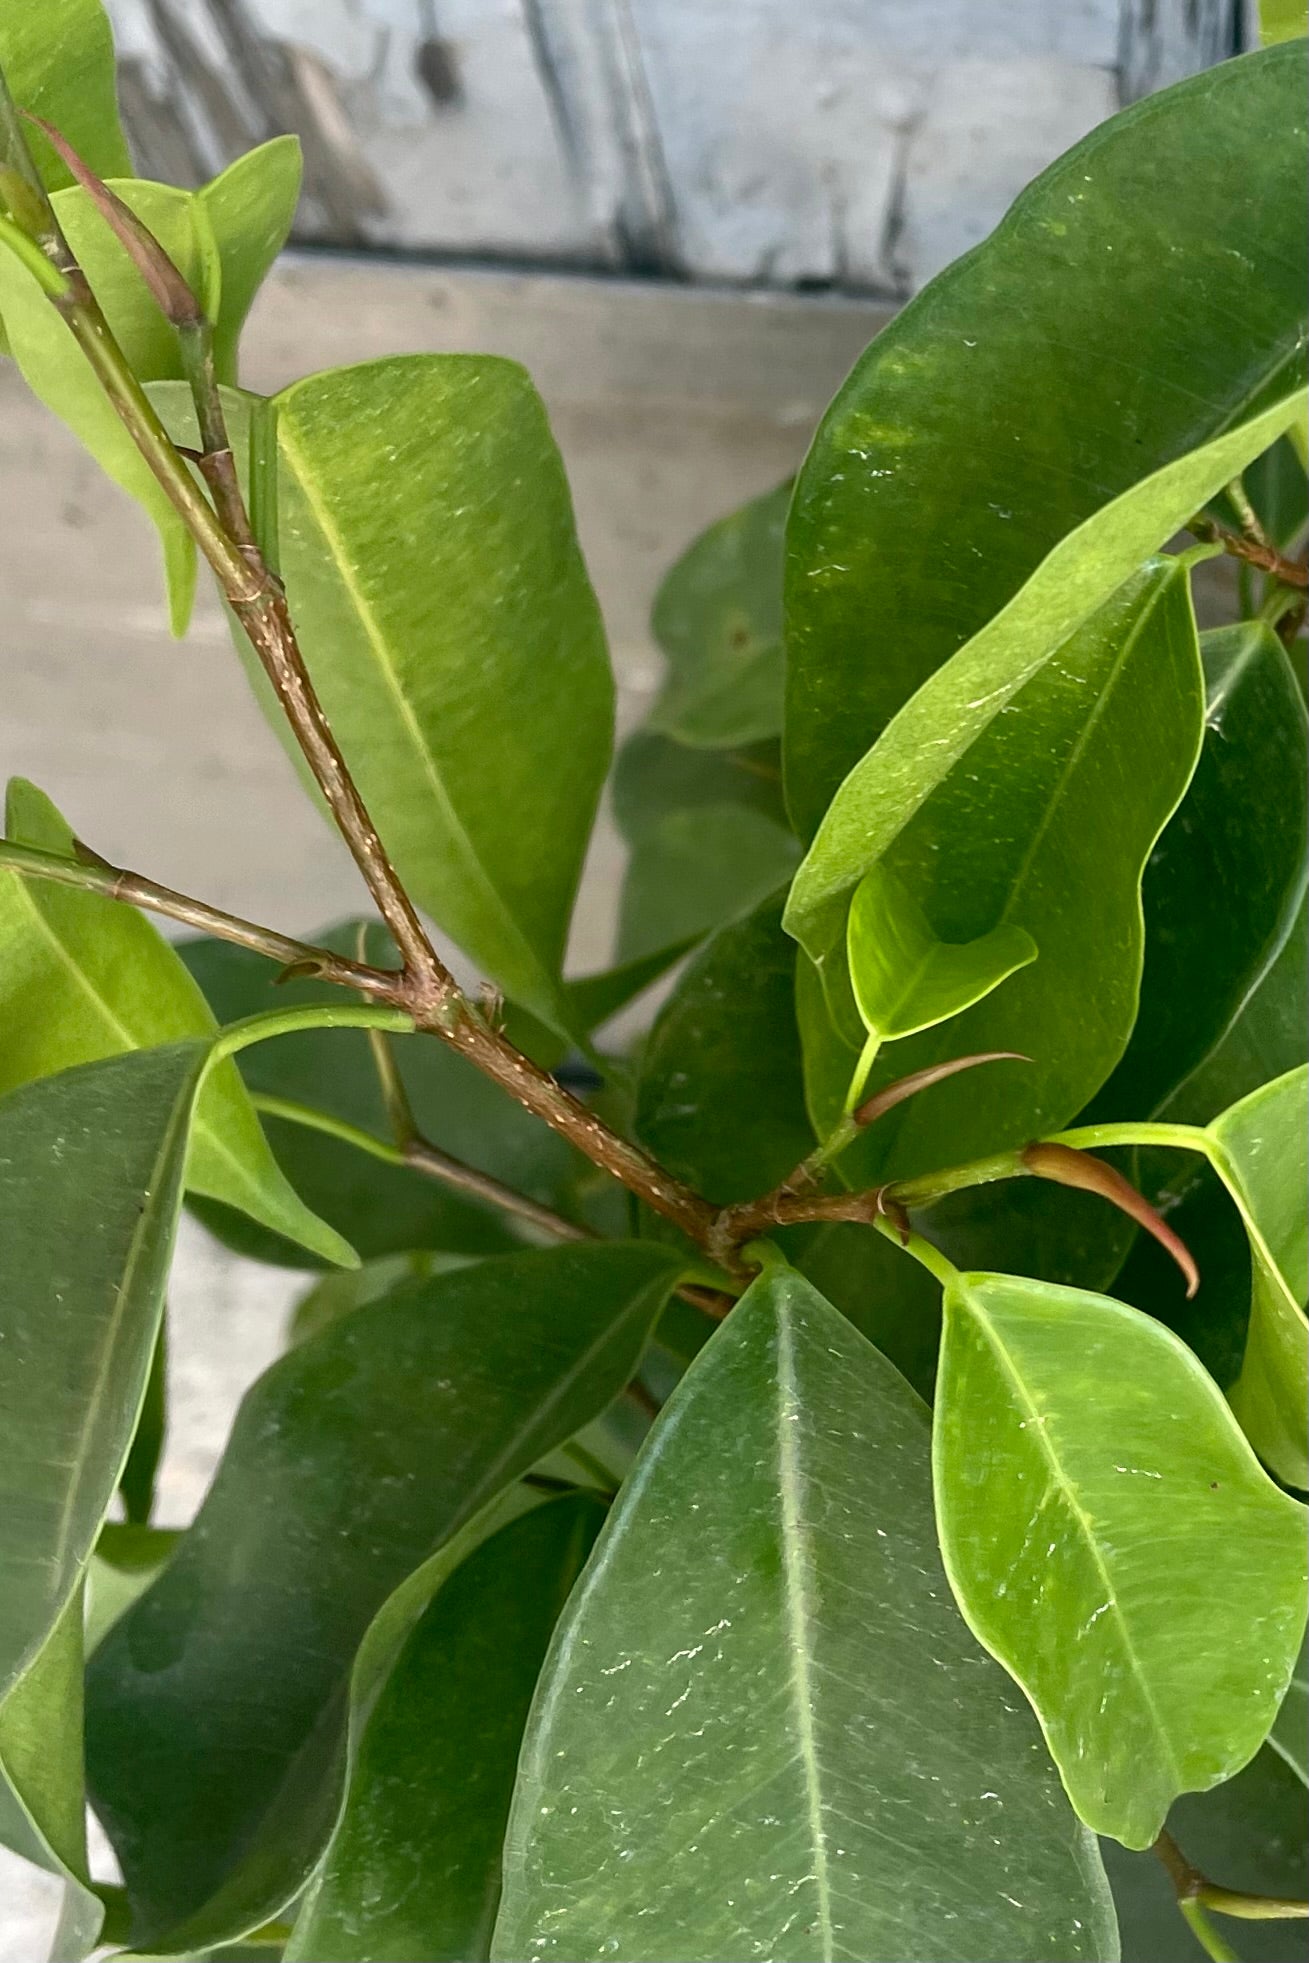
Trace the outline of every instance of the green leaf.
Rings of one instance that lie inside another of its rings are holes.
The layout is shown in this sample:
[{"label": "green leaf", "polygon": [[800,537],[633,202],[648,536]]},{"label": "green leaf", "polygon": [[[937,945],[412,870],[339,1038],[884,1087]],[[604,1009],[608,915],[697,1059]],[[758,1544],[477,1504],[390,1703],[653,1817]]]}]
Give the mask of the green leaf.
[{"label": "green leaf", "polygon": [[1260,1456],[1284,1482],[1302,1489],[1309,1487],[1309,1325],[1304,1308],[1309,1292],[1309,1238],[1304,1205],[1309,1159],[1306,1131],[1309,1069],[1302,1067],[1262,1087],[1221,1115],[1207,1129],[1214,1148],[1214,1164],[1244,1220],[1250,1240],[1252,1272],[1251,1315],[1243,1368],[1231,1395],[1232,1406]]},{"label": "green leaf", "polygon": [[[1304,1899],[1306,1891],[1306,1844],[1309,1839],[1309,1801],[1302,1785],[1267,1746],[1234,1779],[1204,1795],[1185,1795],[1169,1814],[1168,1827],[1188,1859],[1220,1885],[1283,1898]],[[1131,1853],[1110,1841],[1102,1847],[1121,1926],[1124,1963],[1205,1963],[1206,1953],[1179,1914],[1173,1885],[1157,1858],[1147,1853]],[[1294,1924],[1283,1920],[1241,1921],[1218,1916],[1213,1920],[1242,1963],[1288,1963],[1295,1950]]]},{"label": "green leaf", "polygon": [[167,1341],[166,1322],[161,1320],[137,1425],[119,1483],[127,1523],[133,1526],[144,1526],[149,1522],[154,1504],[156,1481],[162,1454],[167,1423]]},{"label": "green leaf", "polygon": [[218,255],[221,293],[214,326],[214,360],[220,380],[229,384],[237,380],[239,336],[251,305],[289,235],[299,198],[303,171],[299,138],[285,134],[261,145],[237,159],[195,195],[202,227],[207,220]]},{"label": "green leaf", "polygon": [[1269,1738],[1269,1744],[1296,1774],[1302,1784],[1309,1786],[1309,1637],[1301,1649],[1295,1669]]},{"label": "green leaf", "polygon": [[1258,0],[1257,11],[1261,44],[1266,47],[1281,42],[1302,37],[1309,31],[1309,11],[1304,0]]},{"label": "green leaf", "polygon": [[[368,1157],[349,1143],[273,1115],[263,1119],[274,1154],[296,1190],[367,1259],[428,1247],[470,1255],[510,1251],[522,1243],[507,1217],[411,1170]],[[473,1066],[439,1041],[384,1038],[424,1136],[459,1158],[544,1204],[579,1218],[575,1191],[590,1166],[556,1134],[528,1115]],[[308,1030],[245,1051],[237,1066],[252,1094],[290,1100],[390,1141],[391,1129],[367,1035],[353,1030]],[[180,943],[178,951],[221,1025],[261,1012],[340,1000],[339,988],[300,979],[279,983],[274,965],[245,949],[212,940]],[[224,1242],[257,1257],[303,1267],[304,1253],[288,1243],[278,1244],[248,1221],[205,1202],[195,1209]],[[345,922],[314,935],[313,942],[351,956],[357,953],[360,922]],[[375,931],[368,942],[368,956],[386,966],[393,957],[383,935]]]},{"label": "green leaf", "polygon": [[0,1381],[0,1488],[6,1495],[6,1532],[0,1547],[0,1697],[28,1669],[78,1585],[128,1452],[150,1371],[181,1191],[188,1130],[208,1044],[185,1042],[90,1063],[24,1086],[0,1101],[0,1289],[8,1365]]},{"label": "green leaf", "polygon": [[235,1938],[278,1912],[300,1890],[333,1828],[339,1797],[348,1685],[356,1653],[375,1614],[407,1577],[496,1494],[605,1407],[629,1378],[681,1264],[677,1253],[655,1245],[597,1243],[506,1257],[419,1283],[334,1322],[276,1363],[245,1397],[220,1469],[194,1524],[159,1579],[112,1629],[93,1658],[88,1675],[88,1761],[95,1806],[112,1837],[134,1903],[134,1944],[173,1953]]},{"label": "green leaf", "polygon": [[642,1142],[667,1168],[722,1205],[750,1199],[774,1186],[814,1148],[814,1136],[806,1117],[794,1007],[794,949],[781,930],[781,898],[777,895],[744,920],[720,930],[689,966],[655,1024],[642,1056],[635,1125]]},{"label": "green leaf", "polygon": [[529,1724],[506,1849],[505,1894],[491,1954],[571,1959],[774,1958],[1021,1959],[1117,1956],[1114,1924],[1095,1848],[1065,1805],[1031,1719],[955,1614],[938,1560],[931,1510],[927,1411],[894,1371],[800,1276],[773,1268],[713,1336],[654,1425],[556,1633]]},{"label": "green leaf", "polygon": [[694,747],[733,748],[781,735],[783,719],[782,578],[784,529],[792,489],[790,479],[775,490],[752,500],[705,531],[666,574],[654,601],[651,628],[668,661],[668,677],[649,718],[650,728]]},{"label": "green leaf", "polygon": [[[1177,1794],[1211,1787],[1238,1771],[1268,1734],[1304,1628],[1304,1555],[1302,1511],[1260,1469],[1216,1387],[1177,1338],[1140,1313],[1106,1297],[1007,1276],[969,1273],[949,1282],[936,1406],[934,1462],[941,1545],[952,1588],[975,1634],[1012,1673],[1034,1705],[1072,1801],[1086,1823],[1134,1848],[1150,1846]],[[1222,1586],[1214,1587],[1214,1548],[1222,1548]]]},{"label": "green leaf", "polygon": [[[970,1010],[879,1059],[869,1087],[954,1056],[1012,1050],[1033,1059],[960,1075],[904,1103],[866,1131],[842,1163],[854,1184],[912,1175],[1019,1144],[1065,1123],[1079,1111],[1123,1053],[1135,1019],[1143,948],[1140,883],[1149,853],[1187,785],[1204,728],[1202,679],[1185,569],[1175,561],[1155,561],[1134,576],[1011,695],[1003,687],[969,744],[956,743],[955,728],[973,716],[978,674],[966,652],[933,678],[847,782],[792,888],[784,923],[820,962],[829,1003],[842,982],[846,893],[881,859],[917,899],[938,937],[963,943],[1005,926],[1024,930],[1040,949],[1038,958]],[[911,757],[896,736],[921,710]],[[820,885],[830,893],[814,911],[811,897]]]},{"label": "green leaf", "polygon": [[[101,895],[0,871],[0,1018],[6,1034],[0,1053],[0,1093],[87,1061],[191,1037],[210,1038],[218,1025],[175,953],[142,915]],[[208,1077],[197,1108],[187,1167],[187,1188],[230,1205],[330,1262],[351,1266],[355,1257],[347,1244],[299,1200],[274,1161],[234,1066],[224,1061]],[[9,788],[6,831],[12,839],[70,858],[74,854],[73,833],[53,805],[35,786],[14,779]]]},{"label": "green leaf", "polygon": [[[1056,546],[1135,486],[1294,387],[1304,376],[1306,245],[1299,196],[1305,173],[1304,51],[1290,48],[1224,63],[1136,104],[1093,131],[1027,189],[992,236],[932,281],[872,342],[827,412],[798,480],[787,533],[787,793],[799,831],[810,837],[845,775],[925,680],[1009,605]],[[1088,610],[1250,460],[1252,450],[1188,506],[1186,496],[1138,530]],[[1071,540],[1052,575],[1072,578]]]},{"label": "green leaf", "polygon": [[780,764],[776,743],[760,743],[737,751],[699,751],[643,728],[627,740],[618,758],[613,779],[613,813],[631,851],[621,901],[618,947],[622,959],[690,944],[749,911],[792,876],[800,851],[786,821],[781,799]]},{"label": "green leaf", "polygon": [[500,1887],[501,1852],[524,1724],[553,1626],[606,1515],[602,1502],[579,1493],[555,1499],[502,1528],[458,1566],[414,1626],[374,1705],[359,1743],[340,1823],[298,1916],[286,1956],[321,1963],[473,1962],[485,1958]]},{"label": "green leaf", "polygon": [[1309,907],[1302,906],[1283,949],[1217,1049],[1170,1101],[1162,1114],[1168,1121],[1206,1123],[1241,1098],[1304,1061],[1309,1043]]},{"label": "green leaf", "polygon": [[1004,922],[977,939],[956,945],[938,940],[910,891],[883,865],[871,868],[854,892],[847,929],[847,954],[855,1001],[867,1032],[885,1042],[916,1034],[971,1007],[1019,969],[1037,960],[1037,946],[1023,929]]},{"label": "green leaf", "polygon": [[521,368],[492,357],[419,355],[331,371],[296,384],[277,398],[281,566],[307,662],[329,718],[395,864],[414,898],[516,1000],[551,1024],[567,1023],[559,977],[573,898],[611,748],[612,688],[600,618],[577,545],[566,481],[539,399]]},{"label": "green leaf", "polygon": [[[118,117],[112,32],[101,0],[41,0],[39,7],[12,0],[0,9],[0,67],[17,104],[53,124],[102,178],[130,177],[133,167]],[[28,131],[28,139],[43,180],[51,191],[72,184],[72,176],[40,132]]]},{"label": "green leaf", "polygon": [[82,1683],[83,1661],[82,1590],[79,1585],[66,1602],[42,1649],[0,1707],[0,1844],[64,1882],[64,1906],[49,1963],[75,1963],[96,1948],[104,1917],[101,1903],[89,1885],[86,1842],[86,1807],[82,1757]]},{"label": "green leaf", "polygon": [[1217,1045],[1284,945],[1303,894],[1306,866],[1307,727],[1304,704],[1283,645],[1266,623],[1253,621],[1201,635],[1207,699],[1205,737],[1199,763],[1183,802],[1159,840],[1144,877],[1142,896],[1146,933],[1140,1009],[1127,1052],[1082,1122],[1147,1117]]},{"label": "green leaf", "polygon": [[181,1531],[123,1522],[107,1521],[100,1529],[88,1570],[85,1621],[85,1650],[90,1655],[112,1626],[150,1584],[182,1539]]}]

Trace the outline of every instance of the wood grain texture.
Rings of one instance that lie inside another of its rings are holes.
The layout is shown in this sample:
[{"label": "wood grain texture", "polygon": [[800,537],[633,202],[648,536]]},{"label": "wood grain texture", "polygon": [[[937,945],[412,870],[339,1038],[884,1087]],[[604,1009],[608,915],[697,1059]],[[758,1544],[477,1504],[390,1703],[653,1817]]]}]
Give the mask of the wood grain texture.
[{"label": "wood grain texture", "polygon": [[306,146],[306,193],[298,237],[307,240],[754,285],[905,295],[988,231],[1024,183],[1119,104],[1230,54],[1240,41],[1239,0],[876,0],[573,0],[108,0],[119,40],[124,113],[143,170],[196,182],[253,142],[290,128]]}]

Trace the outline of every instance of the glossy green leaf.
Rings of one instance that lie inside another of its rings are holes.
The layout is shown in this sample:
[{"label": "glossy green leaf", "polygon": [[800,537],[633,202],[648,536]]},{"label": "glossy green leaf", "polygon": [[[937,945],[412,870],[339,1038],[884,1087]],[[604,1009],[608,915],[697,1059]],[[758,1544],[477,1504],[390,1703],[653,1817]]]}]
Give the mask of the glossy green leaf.
[{"label": "glossy green leaf", "polygon": [[591,1495],[557,1497],[503,1528],[473,1552],[444,1583],[412,1630],[373,1707],[358,1746],[341,1821],[300,1911],[286,1955],[319,1963],[475,1963],[486,1956],[500,1888],[501,1851],[524,1726],[543,1658],[557,1618],[604,1520],[605,1506]]},{"label": "glossy green leaf", "polygon": [[[953,1589],[975,1634],[1012,1673],[1034,1705],[1072,1801],[1086,1823],[1134,1848],[1151,1844],[1177,1794],[1205,1790],[1240,1770],[1267,1734],[1289,1678],[1304,1619],[1305,1554],[1302,1512],[1261,1470],[1216,1387],[1181,1342],[1146,1316],[1110,1298],[1007,1276],[968,1273],[948,1284],[933,1443],[940,1542]],[[1214,1587],[1214,1548],[1222,1548],[1222,1586]]]},{"label": "glossy green leaf", "polygon": [[815,1139],[806,1117],[793,997],[795,950],[781,930],[781,900],[777,896],[745,919],[719,931],[690,965],[656,1021],[641,1060],[635,1127],[642,1141],[663,1164],[722,1205],[755,1197],[783,1179],[813,1148]]},{"label": "glossy green leaf", "polygon": [[180,1530],[107,1520],[100,1531],[88,1569],[85,1614],[85,1649],[89,1656],[116,1622],[151,1583],[183,1538]]},{"label": "glossy green leaf", "polygon": [[[211,1036],[218,1025],[176,954],[142,915],[102,896],[0,870],[0,1016],[6,1035],[0,1051],[0,1093],[90,1060],[189,1038]],[[187,1188],[230,1205],[330,1262],[352,1264],[350,1245],[300,1201],[274,1160],[235,1068],[229,1061],[218,1066],[207,1081],[196,1113],[187,1168]],[[34,786],[15,779],[8,788],[7,831],[11,838],[63,856],[73,856],[73,834],[53,805]]]},{"label": "glossy green leaf", "polygon": [[[954,725],[970,716],[966,654],[936,676],[899,720],[905,723],[931,695],[947,736],[923,740],[912,799],[893,762],[874,768],[856,797],[864,828],[847,859],[852,871],[881,859],[912,893],[940,938],[964,943],[1004,926],[1025,930],[1040,951],[1036,960],[955,1020],[897,1046],[877,1062],[868,1088],[951,1057],[990,1051],[1018,1051],[1032,1062],[998,1064],[944,1081],[898,1107],[866,1131],[842,1163],[855,1185],[919,1173],[1019,1144],[1069,1121],[1102,1082],[1127,1045],[1136,1012],[1143,943],[1139,884],[1151,849],[1185,789],[1200,747],[1203,724],[1202,678],[1185,571],[1176,561],[1155,561],[1138,573],[1080,630],[956,754]],[[826,823],[792,890],[785,924],[811,932],[803,895],[808,869],[827,858]],[[845,949],[824,930],[809,946],[822,959],[829,1002]],[[880,742],[867,764],[893,750],[899,722]],[[882,823],[902,789],[905,824]],[[832,813],[834,821],[857,782],[852,776]],[[843,935],[845,899],[835,903],[836,932]]]},{"label": "glossy green leaf", "polygon": [[[941,273],[875,338],[828,410],[798,480],[787,533],[787,792],[799,830],[811,836],[842,780],[918,687],[1007,607],[1062,540],[1056,583],[1069,582],[1066,634],[1079,618],[1074,565],[1080,528],[1142,480],[1177,461],[1304,379],[1306,244],[1299,199],[1306,165],[1303,50],[1288,48],[1224,63],[1136,104],[1090,133],[1025,191],[990,239]],[[1218,474],[1189,506],[1185,493],[1099,557],[1108,580],[1089,602],[1092,607],[1227,481]]]},{"label": "glossy green leaf", "polygon": [[298,204],[303,170],[299,139],[283,134],[241,156],[195,195],[203,226],[207,221],[218,256],[220,276],[214,335],[214,359],[221,382],[232,383],[237,380],[239,335],[257,292],[287,240]]},{"label": "glossy green leaf", "polygon": [[775,490],[750,501],[701,535],[667,573],[655,598],[651,630],[668,660],[668,675],[649,719],[651,728],[692,747],[732,748],[781,735],[783,718],[782,575],[785,522],[792,488],[789,480]]},{"label": "glossy green leaf", "polygon": [[521,368],[493,357],[419,355],[330,371],[294,385],[278,398],[280,562],[307,661],[330,721],[395,862],[412,895],[515,1000],[554,1024],[567,1017],[559,977],[573,898],[611,748],[612,686],[600,617],[577,546],[567,486],[541,403]]},{"label": "glossy green leaf", "polygon": [[1037,946],[1023,929],[1005,922],[979,938],[958,945],[938,940],[909,889],[881,864],[864,875],[852,898],[847,931],[847,955],[856,1006],[868,1032],[886,1042],[916,1034],[973,1006],[1016,971],[1037,959]]},{"label": "glossy green leaf", "polygon": [[1219,1046],[1168,1103],[1162,1115],[1170,1121],[1204,1124],[1262,1085],[1303,1063],[1309,1050],[1309,908],[1303,905],[1281,952]]},{"label": "glossy green leaf", "polygon": [[[271,1114],[263,1120],[274,1154],[298,1192],[368,1260],[393,1253],[430,1248],[471,1255],[508,1251],[521,1245],[521,1238],[503,1215],[409,1169],[382,1163],[339,1139]],[[579,1214],[575,1191],[588,1168],[578,1154],[438,1040],[384,1039],[402,1080],[421,1132],[441,1148],[541,1202],[573,1216]],[[291,1100],[389,1141],[391,1129],[367,1035],[351,1030],[307,1030],[247,1050],[238,1066],[252,1094]],[[300,980],[279,982],[277,967],[249,951],[210,939],[182,943],[178,950],[220,1023],[227,1024],[264,1010],[331,1002],[341,995],[332,985]],[[304,1254],[288,1243],[280,1246],[251,1223],[204,1202],[196,1210],[224,1242],[259,1258],[303,1266]],[[354,956],[358,942],[358,923],[346,922],[314,936],[315,943]],[[369,944],[369,958],[388,961],[384,937],[377,933]]]},{"label": "glossy green leaf", "polygon": [[172,1953],[238,1937],[281,1909],[301,1888],[335,1824],[347,1690],[356,1652],[377,1610],[411,1573],[514,1478],[605,1408],[630,1376],[681,1262],[676,1253],[652,1244],[595,1243],[511,1256],[407,1286],[362,1313],[343,1316],[275,1364],[246,1396],[216,1478],[194,1524],[160,1578],[113,1628],[92,1659],[88,1679],[88,1761],[94,1802],[120,1857],[136,1915],[133,1942]]},{"label": "glossy green leaf", "polygon": [[724,751],[697,750],[643,728],[626,741],[616,763],[612,793],[615,817],[631,851],[620,906],[618,949],[621,959],[690,944],[747,913],[791,877],[801,855],[782,808],[779,758],[775,742]]},{"label": "glossy green leaf", "polygon": [[1127,1053],[1086,1114],[1084,1122],[1148,1117],[1217,1045],[1280,951],[1304,893],[1307,839],[1306,778],[1309,762],[1304,704],[1282,644],[1267,624],[1253,621],[1201,635],[1207,697],[1205,739],[1197,769],[1181,805],[1160,838],[1146,870],[1142,895],[1146,934],[1140,1008]]},{"label": "glossy green leaf", "polygon": [[1215,1165],[1245,1221],[1250,1241],[1252,1276],[1251,1315],[1243,1368],[1231,1395],[1232,1406],[1260,1456],[1285,1483],[1309,1489],[1309,1327],[1304,1306],[1309,1295],[1309,1228],[1304,1201],[1309,1175],[1306,1098],[1309,1070],[1302,1067],[1262,1087],[1221,1115],[1207,1128],[1215,1149]]},{"label": "glossy green leaf", "polygon": [[122,1471],[149,1376],[180,1197],[188,1130],[208,1045],[192,1042],[104,1059],[24,1086],[0,1101],[0,1284],[7,1366],[0,1380],[0,1478],[6,1526],[0,1549],[0,1696],[29,1668],[78,1584]]},{"label": "glossy green leaf", "polygon": [[[1188,1859],[1222,1886],[1302,1901],[1309,1892],[1309,1795],[1267,1746],[1234,1779],[1204,1795],[1186,1795],[1171,1811],[1167,1826]],[[1133,1853],[1107,1841],[1103,1850],[1122,1933],[1123,1963],[1205,1963],[1206,1953],[1179,1913],[1173,1885],[1160,1862],[1150,1853]],[[1242,1963],[1291,1963],[1303,1945],[1298,1935],[1303,1925],[1287,1920],[1241,1921],[1216,1915],[1211,1920]]]},{"label": "glossy green leaf", "polygon": [[[133,167],[118,117],[112,32],[102,0],[41,0],[36,6],[24,0],[9,0],[0,11],[0,65],[17,104],[55,125],[101,177],[130,177]],[[39,132],[31,131],[28,139],[45,184],[53,190],[73,183],[70,172]]]},{"label": "glossy green leaf", "polygon": [[557,1631],[529,1725],[506,1849],[505,1893],[492,1951],[495,1958],[628,1959],[641,1963],[756,1955],[776,1959],[1062,1959],[1117,1956],[1116,1931],[1095,1849],[1063,1801],[1033,1720],[955,1613],[938,1559],[931,1510],[927,1412],[896,1372],[799,1275],[775,1269],[757,1283],[703,1351],[653,1427]]}]

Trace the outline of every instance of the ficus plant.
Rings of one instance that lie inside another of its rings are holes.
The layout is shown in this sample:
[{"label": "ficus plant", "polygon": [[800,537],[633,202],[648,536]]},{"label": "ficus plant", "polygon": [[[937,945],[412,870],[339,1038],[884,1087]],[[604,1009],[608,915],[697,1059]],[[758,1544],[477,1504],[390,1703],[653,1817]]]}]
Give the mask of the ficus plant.
[{"label": "ficus plant", "polygon": [[[557,450],[529,377],[500,358],[424,354],[316,373],[264,399],[239,384],[241,323],[291,224],[300,165],[289,138],[260,147],[197,191],[132,177],[99,0],[0,0],[0,315],[8,358],[158,528],[175,627],[184,630],[199,561],[215,576],[252,684],[359,867],[368,911],[301,939],[109,865],[32,783],[10,785],[0,877],[0,1839],[66,1884],[54,1956],[251,1954],[324,1963],[626,1959],[628,1963],[1012,1963],[1292,1956],[1305,1903],[1306,946],[1304,43],[1268,46],[1132,106],[1077,145],[874,339],[826,413],[796,480],[715,525],[670,572],[654,606],[667,686],[611,768],[613,681]],[[241,1254],[315,1272],[279,1360],[247,1392],[208,1495],[185,1532],[151,1521],[167,1398],[165,1293],[180,1208]],[[562,968],[579,871],[605,783],[630,850],[615,967],[577,979]],[[1209,560],[1225,565],[1221,623],[1198,632],[1192,585]],[[612,1018],[665,977],[649,1034],[623,1047]],[[119,1876],[89,1871],[87,1804],[113,1843]],[[433,923],[487,979],[470,994],[439,953]]]}]

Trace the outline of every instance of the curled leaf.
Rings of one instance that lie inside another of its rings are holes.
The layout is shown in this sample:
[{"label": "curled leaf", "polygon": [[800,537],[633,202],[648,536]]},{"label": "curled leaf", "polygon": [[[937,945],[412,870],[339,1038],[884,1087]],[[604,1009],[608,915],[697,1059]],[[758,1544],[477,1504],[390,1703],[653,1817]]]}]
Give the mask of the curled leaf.
[{"label": "curled leaf", "polygon": [[1160,1243],[1175,1260],[1186,1281],[1187,1300],[1193,1298],[1200,1285],[1199,1271],[1189,1250],[1156,1209],[1111,1165],[1095,1156],[1064,1145],[1037,1142],[1027,1147],[1021,1155],[1025,1167],[1038,1177],[1104,1197],[1139,1224]]}]

